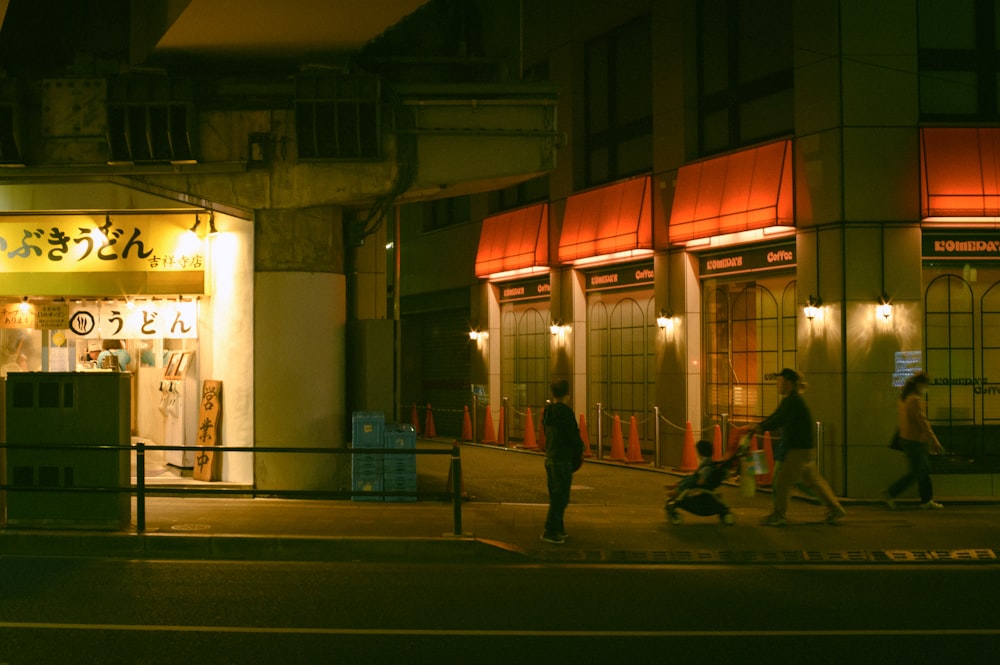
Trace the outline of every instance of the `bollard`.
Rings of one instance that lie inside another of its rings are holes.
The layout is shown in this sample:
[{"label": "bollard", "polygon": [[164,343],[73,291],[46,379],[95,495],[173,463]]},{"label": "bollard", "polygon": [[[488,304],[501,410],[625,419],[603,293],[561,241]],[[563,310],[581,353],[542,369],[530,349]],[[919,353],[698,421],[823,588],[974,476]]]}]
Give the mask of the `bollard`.
[{"label": "bollard", "polygon": [[597,413],[597,437],[598,441],[597,446],[597,459],[599,460],[603,459],[603,432],[602,403],[596,403]]},{"label": "bollard", "polygon": [[657,469],[661,467],[660,458],[660,426],[659,407],[655,405],[653,406],[654,422],[654,465]]},{"label": "bollard", "polygon": [[145,520],[145,487],[144,479],[145,475],[144,470],[145,445],[143,441],[139,440],[136,445],[136,496],[137,514],[136,519],[137,529],[137,533],[141,534],[145,532],[146,527]]},{"label": "bollard", "polygon": [[453,492],[454,531],[454,535],[458,536],[462,536],[462,513],[461,502],[462,484],[461,471],[460,448],[457,442],[453,445],[451,458],[452,470]]}]

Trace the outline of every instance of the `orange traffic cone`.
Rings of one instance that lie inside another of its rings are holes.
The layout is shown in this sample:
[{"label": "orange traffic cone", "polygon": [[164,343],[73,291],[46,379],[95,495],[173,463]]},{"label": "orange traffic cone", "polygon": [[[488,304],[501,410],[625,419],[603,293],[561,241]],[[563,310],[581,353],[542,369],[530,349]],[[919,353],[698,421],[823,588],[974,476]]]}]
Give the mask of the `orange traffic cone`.
[{"label": "orange traffic cone", "polygon": [[615,415],[613,423],[612,438],[611,455],[609,459],[612,461],[627,461],[624,448],[624,444],[622,434],[620,416]]},{"label": "orange traffic cone", "polygon": [[771,485],[773,481],[773,476],[774,460],[771,440],[769,432],[765,432],[763,440],[763,449],[765,453],[765,457],[767,464],[768,472],[757,477],[757,481],[759,485]]},{"label": "orange traffic cone", "polygon": [[416,405],[414,401],[412,408],[411,423],[413,427],[415,432],[419,435],[421,431]]},{"label": "orange traffic cone", "polygon": [[687,421],[682,451],[681,465],[677,469],[683,472],[690,472],[695,470],[698,466],[697,454],[695,448],[693,433],[690,421]]},{"label": "orange traffic cone", "polygon": [[482,443],[491,443],[495,444],[497,440],[491,413],[491,410],[488,406],[485,410],[484,432],[483,434]]},{"label": "orange traffic cone", "polygon": [[579,417],[579,427],[581,439],[583,440],[584,446],[584,458],[590,458],[594,456],[592,452],[584,414],[582,412]]},{"label": "orange traffic cone", "polygon": [[497,445],[504,445],[506,440],[505,433],[505,409],[501,408],[499,414],[498,426],[497,431]]},{"label": "orange traffic cone", "polygon": [[428,403],[425,420],[424,436],[428,438],[433,438],[437,436],[433,416],[431,404]]},{"label": "orange traffic cone", "polygon": [[[538,435],[536,441],[537,446],[539,451],[544,452],[546,448],[546,439],[543,420],[544,419],[540,418],[538,429]],[[543,411],[543,418],[544,416],[544,409]]]},{"label": "orange traffic cone", "polygon": [[469,410],[467,404],[464,408],[463,421],[461,435],[461,441],[472,441],[473,439],[471,421]]},{"label": "orange traffic cone", "polygon": [[720,425],[715,425],[713,429],[713,460],[717,461],[722,459],[722,437]]},{"label": "orange traffic cone", "polygon": [[532,415],[530,407],[527,407],[526,418],[524,429],[523,449],[531,450],[538,450],[537,446]]},{"label": "orange traffic cone", "polygon": [[626,461],[631,464],[637,463],[640,464],[644,463],[641,452],[636,417],[633,415],[630,420],[630,435],[628,445]]}]

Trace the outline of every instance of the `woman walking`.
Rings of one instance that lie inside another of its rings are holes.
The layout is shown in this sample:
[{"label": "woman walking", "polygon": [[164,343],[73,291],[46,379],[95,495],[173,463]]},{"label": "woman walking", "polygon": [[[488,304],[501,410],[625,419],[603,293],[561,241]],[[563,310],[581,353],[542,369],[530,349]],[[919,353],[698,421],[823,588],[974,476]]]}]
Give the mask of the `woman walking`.
[{"label": "woman walking", "polygon": [[940,510],[944,506],[933,499],[933,488],[930,476],[929,454],[939,454],[944,451],[926,416],[924,394],[929,384],[929,376],[924,372],[917,372],[904,383],[898,405],[899,433],[903,451],[907,458],[909,467],[907,472],[891,485],[883,494],[884,501],[890,509],[896,509],[896,498],[916,481],[920,500],[920,507],[924,509]]}]

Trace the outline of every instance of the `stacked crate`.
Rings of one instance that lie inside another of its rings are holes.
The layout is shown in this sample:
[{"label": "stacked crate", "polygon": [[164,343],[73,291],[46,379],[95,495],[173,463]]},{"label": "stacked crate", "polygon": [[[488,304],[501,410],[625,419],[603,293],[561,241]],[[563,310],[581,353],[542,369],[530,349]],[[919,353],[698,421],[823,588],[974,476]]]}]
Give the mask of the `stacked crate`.
[{"label": "stacked crate", "polygon": [[[352,455],[352,492],[382,492],[384,487],[384,455],[356,453]],[[356,449],[367,448],[380,448],[384,446],[385,424],[384,414],[380,412],[353,412],[352,417],[352,447]],[[383,496],[361,495],[353,495],[352,501],[383,501]]]},{"label": "stacked crate", "polygon": [[[417,492],[416,454],[386,454],[384,458],[384,491]],[[416,431],[412,425],[404,424],[391,424],[386,426],[384,437],[384,447],[393,450],[416,450]],[[391,496],[387,495],[384,501],[415,501],[417,496]]]}]

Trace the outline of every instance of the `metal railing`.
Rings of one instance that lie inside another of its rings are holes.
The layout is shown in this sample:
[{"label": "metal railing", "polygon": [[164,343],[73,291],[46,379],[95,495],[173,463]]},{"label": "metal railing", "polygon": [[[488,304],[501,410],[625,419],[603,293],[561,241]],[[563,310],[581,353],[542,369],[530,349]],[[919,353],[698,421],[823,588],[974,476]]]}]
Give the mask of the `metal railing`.
[{"label": "metal railing", "polygon": [[[368,448],[262,447],[151,445],[139,442],[134,445],[60,444],[0,444],[0,450],[107,451],[136,452],[136,477],[134,486],[49,486],[9,484],[1,477],[0,492],[41,492],[103,494],[134,494],[136,498],[136,531],[143,534],[146,529],[146,497],[151,494],[228,496],[249,494],[283,498],[335,499],[361,496],[376,497],[414,497],[418,499],[451,499],[453,510],[454,535],[462,535],[462,479],[460,446],[457,441],[449,448],[418,448],[404,449]],[[221,454],[237,453],[367,455],[450,455],[451,492],[428,492],[397,490],[372,491],[261,489],[241,487],[225,487],[166,485],[147,486],[145,482],[145,456],[147,451],[203,451]]]}]

